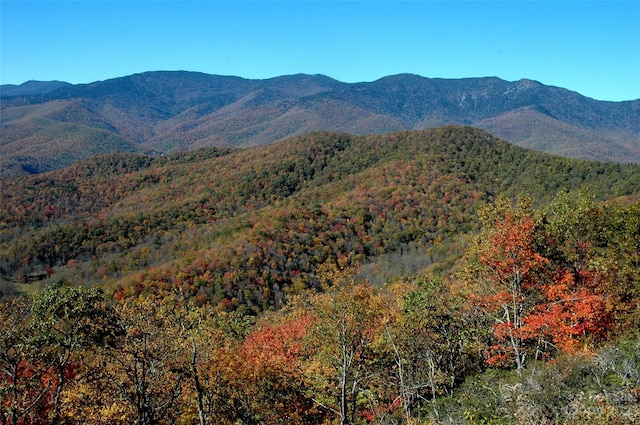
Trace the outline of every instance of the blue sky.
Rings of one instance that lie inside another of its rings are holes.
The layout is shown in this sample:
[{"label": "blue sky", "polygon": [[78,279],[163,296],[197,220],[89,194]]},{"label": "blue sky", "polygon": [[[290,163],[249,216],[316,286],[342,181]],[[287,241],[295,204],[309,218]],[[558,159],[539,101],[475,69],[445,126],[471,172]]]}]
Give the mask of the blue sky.
[{"label": "blue sky", "polygon": [[28,80],[61,80],[73,83],[85,83],[154,70],[186,70],[259,79],[294,73],[323,74],[344,82],[371,81],[391,74],[412,73],[428,77],[453,78],[495,76],[511,81],[526,77],[549,85],[560,86],[600,100],[627,100],[640,98],[640,1],[447,1],[279,1],[58,1],[0,0],[0,83],[18,84]]}]

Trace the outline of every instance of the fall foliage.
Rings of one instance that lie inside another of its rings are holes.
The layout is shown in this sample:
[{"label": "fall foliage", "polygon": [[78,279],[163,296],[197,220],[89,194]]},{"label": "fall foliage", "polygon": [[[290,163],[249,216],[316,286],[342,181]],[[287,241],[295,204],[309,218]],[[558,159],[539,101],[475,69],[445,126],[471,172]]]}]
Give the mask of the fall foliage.
[{"label": "fall foliage", "polygon": [[[497,173],[485,178],[479,169],[492,168],[476,157],[505,158],[524,154],[472,130],[447,127],[423,132],[361,138],[332,134],[314,134],[260,151],[205,151],[168,158],[113,156],[62,171],[80,176],[74,184],[57,174],[10,182],[14,189],[2,206],[2,272],[12,285],[0,304],[0,424],[264,424],[527,423],[526,418],[538,423],[632,423],[639,413],[640,361],[637,356],[640,284],[640,203],[633,196],[604,201],[585,192],[567,191],[513,200],[492,194]],[[603,182],[623,194],[634,193],[634,184],[602,165]],[[577,163],[533,156],[532,165],[549,170]],[[466,162],[446,160],[456,151]],[[102,200],[95,196],[100,188],[107,189]],[[203,173],[199,179],[189,170],[194,167]]]}]

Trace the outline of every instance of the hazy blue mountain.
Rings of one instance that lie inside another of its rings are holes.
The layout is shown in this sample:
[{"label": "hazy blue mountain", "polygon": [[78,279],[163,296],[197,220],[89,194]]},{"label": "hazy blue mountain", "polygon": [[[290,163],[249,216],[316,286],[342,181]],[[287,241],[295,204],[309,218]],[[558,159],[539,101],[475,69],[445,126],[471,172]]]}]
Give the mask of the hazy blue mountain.
[{"label": "hazy blue mountain", "polygon": [[28,81],[19,85],[8,84],[0,86],[0,97],[17,96],[24,96],[42,94],[46,93],[52,90],[70,85],[70,83],[59,81],[33,81]]},{"label": "hazy blue mountain", "polygon": [[68,165],[71,161],[99,153],[123,151],[140,152],[174,152],[209,146],[257,146],[316,130],[340,131],[355,134],[372,134],[403,130],[414,130],[445,124],[459,124],[479,127],[520,146],[570,157],[605,161],[640,162],[640,100],[621,102],[598,101],[562,88],[547,86],[532,80],[509,82],[495,77],[460,79],[432,79],[409,74],[396,75],[365,83],[343,83],[322,75],[293,75],[260,80],[178,71],[174,72],[149,72],[89,84],[71,85],[64,83],[25,83],[22,91],[3,86],[0,156],[1,176],[44,171]]}]

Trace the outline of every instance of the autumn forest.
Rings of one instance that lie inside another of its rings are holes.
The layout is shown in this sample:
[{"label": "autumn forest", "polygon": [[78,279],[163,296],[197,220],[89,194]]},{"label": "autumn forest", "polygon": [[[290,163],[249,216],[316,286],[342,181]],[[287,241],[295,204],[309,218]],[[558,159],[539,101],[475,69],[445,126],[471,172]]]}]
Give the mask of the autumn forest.
[{"label": "autumn forest", "polygon": [[472,127],[446,126],[422,130],[363,136],[317,131],[256,148],[207,148],[164,155],[121,153],[96,156],[53,172],[0,179],[0,424],[555,424],[634,424],[640,419],[640,165],[568,159],[520,148]]}]

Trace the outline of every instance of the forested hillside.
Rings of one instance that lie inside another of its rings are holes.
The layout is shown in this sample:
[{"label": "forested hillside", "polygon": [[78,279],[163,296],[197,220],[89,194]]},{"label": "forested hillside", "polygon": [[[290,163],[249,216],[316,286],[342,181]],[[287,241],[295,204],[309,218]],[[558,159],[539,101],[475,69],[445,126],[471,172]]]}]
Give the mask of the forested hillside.
[{"label": "forested hillside", "polygon": [[640,283],[640,166],[573,160],[521,149],[474,128],[450,126],[419,131],[363,136],[324,132],[308,134],[263,147],[247,149],[211,148],[173,155],[110,154],[78,162],[60,171],[1,180],[0,245],[3,302],[0,306],[0,422],[8,423],[167,423],[471,423],[635,423],[640,418],[639,297]]},{"label": "forested hillside", "polygon": [[318,285],[313,272],[318,265],[348,258],[351,263],[366,261],[379,255],[422,248],[415,261],[447,257],[459,235],[477,229],[476,208],[496,195],[530,194],[538,206],[550,201],[560,189],[588,188],[601,199],[638,193],[640,176],[637,166],[576,161],[554,157],[520,149],[472,128],[446,127],[430,130],[363,137],[328,133],[314,133],[266,147],[246,150],[210,149],[172,156],[158,157],[116,154],[81,162],[59,172],[3,181],[1,273],[6,280],[24,282],[46,275],[51,280],[67,275],[86,283],[116,283],[125,290],[133,288],[132,274],[147,285],[178,267],[189,290],[214,303],[227,302],[260,310],[275,306],[285,291]]}]

